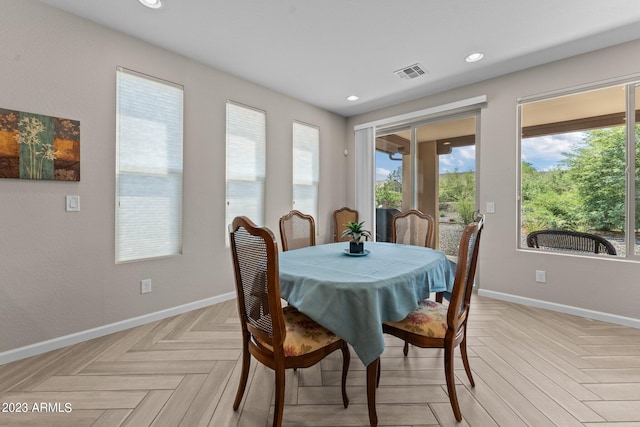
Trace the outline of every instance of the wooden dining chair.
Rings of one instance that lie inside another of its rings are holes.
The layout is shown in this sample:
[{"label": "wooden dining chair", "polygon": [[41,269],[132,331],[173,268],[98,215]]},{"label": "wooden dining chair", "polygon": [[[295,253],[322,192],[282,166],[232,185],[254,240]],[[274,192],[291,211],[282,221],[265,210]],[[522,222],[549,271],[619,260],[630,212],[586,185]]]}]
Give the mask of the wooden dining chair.
[{"label": "wooden dining chair", "polygon": [[293,210],[280,218],[279,225],[283,251],[293,250],[309,246],[315,246],[315,221],[313,216],[305,214],[297,210]]},{"label": "wooden dining chair", "polygon": [[454,350],[456,346],[460,346],[463,364],[471,386],[475,387],[467,355],[466,336],[471,294],[475,275],[480,238],[484,222],[484,215],[479,215],[475,222],[467,225],[462,234],[458,256],[458,261],[451,298],[448,306],[429,300],[420,301],[418,309],[411,313],[404,319],[397,322],[383,322],[383,331],[421,348],[444,348],[444,363],[446,382],[450,401],[456,420],[461,422],[462,416],[459,408],[455,386],[454,369]]},{"label": "wooden dining chair", "polygon": [[348,208],[346,206],[337,210],[333,211],[333,242],[349,242],[349,236],[342,236],[342,233],[345,229],[345,224],[350,221],[354,222],[358,222],[358,211]]},{"label": "wooden dining chair", "polygon": [[334,236],[334,242],[349,241],[351,237],[347,236],[342,236],[342,231],[345,230],[345,224],[351,221],[354,222],[358,222],[358,211],[351,209],[347,207],[341,207],[343,208],[334,211],[333,214]]},{"label": "wooden dining chair", "polygon": [[[412,209],[392,216],[392,238],[391,242],[396,243],[434,248],[434,235],[435,221],[431,215],[425,214],[418,210]],[[442,302],[444,293],[439,291],[436,295],[436,302]],[[408,343],[405,342],[404,351],[405,357],[408,353]]]},{"label": "wooden dining chair", "polygon": [[392,242],[396,243],[428,247],[433,248],[434,244],[434,235],[435,221],[431,215],[425,214],[418,210],[412,209],[393,216],[392,221]]},{"label": "wooden dining chair", "polygon": [[257,227],[248,217],[236,217],[229,228],[232,255],[235,273],[238,308],[242,332],[242,367],[241,376],[233,407],[234,411],[238,410],[246,387],[249,371],[251,355],[275,372],[275,400],[273,426],[278,427],[282,425],[285,387],[285,368],[307,368],[317,363],[331,353],[341,349],[343,358],[342,375],[342,398],[345,409],[349,402],[346,391],[346,380],[350,359],[349,349],[345,341],[291,306],[282,307],[280,298],[278,252],[276,240],[272,232],[266,227]]}]

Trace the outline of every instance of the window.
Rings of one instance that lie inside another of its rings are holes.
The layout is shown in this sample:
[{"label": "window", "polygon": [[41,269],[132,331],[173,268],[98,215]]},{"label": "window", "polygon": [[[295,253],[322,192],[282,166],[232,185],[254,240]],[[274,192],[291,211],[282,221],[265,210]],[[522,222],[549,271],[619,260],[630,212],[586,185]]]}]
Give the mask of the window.
[{"label": "window", "polygon": [[640,224],[636,198],[636,191],[640,160],[637,156],[638,133],[635,121],[639,108],[636,83],[621,83],[614,85],[522,102],[520,106],[521,122],[520,207],[521,247],[527,247],[526,236],[536,230],[567,230],[598,235],[613,244],[618,257],[633,257],[640,254],[635,236]]},{"label": "window", "polygon": [[293,122],[293,204],[294,208],[304,213],[311,215],[316,219],[318,216],[318,195],[319,173],[319,128],[298,122]]},{"label": "window", "polygon": [[227,107],[226,159],[227,163],[226,178],[226,204],[225,227],[232,222],[235,217],[243,215],[248,217],[258,225],[264,224],[266,152],[266,112],[234,103],[229,101]]},{"label": "window", "polygon": [[117,74],[116,136],[117,140],[116,177],[116,262],[121,262],[182,254],[182,187],[183,165],[183,90],[181,86],[118,67]]}]

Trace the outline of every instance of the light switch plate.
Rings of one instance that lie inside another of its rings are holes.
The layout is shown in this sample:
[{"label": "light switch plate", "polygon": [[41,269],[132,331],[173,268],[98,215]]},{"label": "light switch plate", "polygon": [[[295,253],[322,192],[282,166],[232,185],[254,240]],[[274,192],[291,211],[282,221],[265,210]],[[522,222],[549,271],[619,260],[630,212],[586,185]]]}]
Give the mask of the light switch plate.
[{"label": "light switch plate", "polygon": [[69,212],[75,212],[80,211],[80,203],[79,196],[77,195],[69,195],[67,196],[66,197],[66,211]]},{"label": "light switch plate", "polygon": [[140,291],[142,295],[143,294],[148,293],[152,291],[152,284],[151,279],[144,279],[140,281],[141,289]]},{"label": "light switch plate", "polygon": [[495,202],[487,202],[486,205],[486,212],[489,213],[495,213]]}]

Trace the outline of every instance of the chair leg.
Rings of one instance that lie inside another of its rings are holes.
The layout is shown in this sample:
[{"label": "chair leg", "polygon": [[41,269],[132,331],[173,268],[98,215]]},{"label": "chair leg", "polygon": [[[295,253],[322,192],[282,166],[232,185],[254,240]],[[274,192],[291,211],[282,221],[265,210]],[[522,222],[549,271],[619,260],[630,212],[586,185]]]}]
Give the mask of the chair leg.
[{"label": "chair leg", "polygon": [[376,379],[377,371],[379,363],[379,358],[367,365],[367,400],[369,416],[370,423],[370,427],[375,427],[378,425],[378,421],[376,407],[376,388],[374,382]]},{"label": "chair leg", "polygon": [[285,389],[285,369],[283,365],[281,366],[276,366],[274,370],[275,372],[275,395],[274,410],[273,427],[281,427],[283,420],[284,399]]},{"label": "chair leg", "polygon": [[251,355],[250,354],[247,347],[247,342],[243,343],[242,358],[242,367],[240,380],[233,407],[234,412],[239,408],[246,386],[249,372]]},{"label": "chair leg", "polygon": [[436,292],[436,299],[435,297],[436,302],[440,303],[444,302],[443,301],[444,292]]},{"label": "chair leg", "polygon": [[349,401],[346,389],[346,383],[348,371],[350,363],[350,352],[348,346],[345,341],[341,349],[342,353],[343,360],[342,379],[341,387],[342,391],[343,404],[346,409],[349,405]]},{"label": "chair leg", "polygon": [[444,359],[445,365],[445,373],[447,388],[451,405],[456,419],[459,423],[462,419],[461,412],[459,408],[455,386],[454,365],[454,353],[453,349],[448,346],[445,349],[445,355]]},{"label": "chair leg", "polygon": [[408,355],[409,346],[407,341],[404,342],[403,352],[405,357]]},{"label": "chair leg", "polygon": [[463,364],[469,380],[472,387],[475,387],[475,385],[470,367],[467,355],[466,338],[466,330],[465,332],[465,336],[463,340],[460,344],[460,347]]},{"label": "chair leg", "polygon": [[381,360],[378,360],[377,370],[376,387],[377,389],[379,386],[379,385],[381,374]]}]

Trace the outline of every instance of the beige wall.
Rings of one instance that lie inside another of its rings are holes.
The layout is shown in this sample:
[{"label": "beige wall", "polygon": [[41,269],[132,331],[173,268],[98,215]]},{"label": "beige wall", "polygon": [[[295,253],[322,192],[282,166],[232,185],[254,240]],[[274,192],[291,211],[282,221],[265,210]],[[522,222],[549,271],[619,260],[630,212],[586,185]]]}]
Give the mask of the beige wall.
[{"label": "beige wall", "polygon": [[[640,297],[640,262],[607,260],[573,256],[554,255],[516,250],[518,235],[516,193],[517,134],[516,123],[516,100],[520,97],[576,86],[640,72],[640,40],[511,74],[352,118],[348,120],[349,150],[353,149],[353,126],[481,95],[487,95],[488,103],[481,113],[479,154],[480,164],[478,173],[480,206],[483,211],[487,201],[495,201],[496,213],[487,215],[480,251],[479,284],[481,289],[543,301],[556,305],[565,305],[614,315],[640,319],[638,304]],[[547,270],[547,284],[535,284],[535,270]],[[355,189],[351,184],[347,190],[348,200],[353,200]],[[354,182],[351,176],[346,182]]]},{"label": "beige wall", "polygon": [[[320,243],[331,240],[330,212],[346,203],[345,119],[325,111],[49,7],[33,0],[3,0],[0,18],[0,107],[79,120],[81,124],[81,182],[40,182],[0,179],[0,353],[16,348],[197,301],[234,292],[230,256],[225,244],[225,102],[229,99],[267,110],[267,200],[266,223],[278,235],[277,219],[291,208],[292,120],[300,120],[320,127],[321,179],[318,226]],[[169,258],[115,265],[114,258],[115,104],[116,66],[121,66],[185,85],[184,170],[184,255]],[[81,212],[65,213],[64,195],[81,195]],[[153,293],[141,296],[139,280],[152,278]]]},{"label": "beige wall", "polygon": [[[479,282],[482,289],[639,319],[640,264],[634,262],[551,255],[517,250],[516,196],[516,98],[640,72],[639,41],[549,64],[345,120],[338,116],[31,0],[3,0],[0,18],[0,107],[80,120],[81,128],[82,181],[75,183],[0,179],[0,353],[43,341],[232,292],[233,286],[230,256],[224,242],[225,101],[229,99],[267,110],[267,225],[277,234],[277,218],[291,208],[291,121],[298,120],[321,127],[321,175],[319,227],[319,243],[331,240],[330,211],[355,201],[353,125],[484,94],[489,100],[481,115],[480,168],[478,172],[480,206],[491,200],[496,203],[496,213],[488,216],[481,249]],[[115,69],[118,65],[185,85],[184,255],[176,257],[118,265],[114,264]],[[64,195],[81,195],[81,212],[64,212]],[[153,293],[139,294],[139,281],[145,277],[153,279]],[[534,270],[547,270],[547,285],[535,284]]]}]

